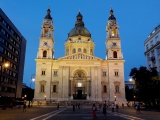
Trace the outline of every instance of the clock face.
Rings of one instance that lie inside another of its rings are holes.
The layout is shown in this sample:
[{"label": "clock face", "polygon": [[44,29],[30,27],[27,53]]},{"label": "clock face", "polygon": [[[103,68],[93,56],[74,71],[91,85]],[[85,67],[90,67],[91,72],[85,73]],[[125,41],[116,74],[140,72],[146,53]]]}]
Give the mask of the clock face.
[{"label": "clock face", "polygon": [[114,22],[110,22],[110,25],[114,25]]}]

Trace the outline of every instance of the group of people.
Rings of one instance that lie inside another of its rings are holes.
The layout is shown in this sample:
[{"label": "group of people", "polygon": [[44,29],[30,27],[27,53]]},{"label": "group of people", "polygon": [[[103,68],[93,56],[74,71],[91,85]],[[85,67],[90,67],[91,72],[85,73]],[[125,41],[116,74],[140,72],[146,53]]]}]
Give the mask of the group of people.
[{"label": "group of people", "polygon": [[[105,120],[106,118],[106,117],[108,105],[105,100],[105,103],[103,105],[99,104],[99,105],[100,110],[102,106],[102,108],[104,117]],[[92,108],[92,112],[93,118],[97,118],[96,112],[97,110],[97,108],[95,104],[93,104]],[[112,112],[114,112],[114,108],[116,108],[116,112],[118,112],[119,106],[117,103],[116,105],[113,103],[111,104]],[[122,107],[124,108],[124,103],[122,103]]]},{"label": "group of people", "polygon": [[73,108],[73,112],[74,111],[76,110],[74,109],[78,107],[80,109],[82,106],[82,104],[80,103],[73,104],[75,103],[72,104]]},{"label": "group of people", "polygon": [[[104,119],[106,119],[107,110],[108,106],[108,103],[107,105],[105,100],[105,103],[103,105],[103,111]],[[93,118],[97,118],[96,112],[97,110],[97,108],[95,104],[93,104],[92,108],[92,112]],[[99,104],[99,108],[101,109],[101,104]]]}]

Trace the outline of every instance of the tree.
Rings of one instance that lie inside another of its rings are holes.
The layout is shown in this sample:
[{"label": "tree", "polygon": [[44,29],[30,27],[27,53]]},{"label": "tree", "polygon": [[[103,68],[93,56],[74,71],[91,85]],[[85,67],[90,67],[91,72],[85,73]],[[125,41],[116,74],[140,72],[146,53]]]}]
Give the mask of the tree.
[{"label": "tree", "polygon": [[157,70],[155,69],[157,68],[152,68],[149,70],[147,70],[147,68],[143,66],[142,65],[139,69],[135,68],[131,69],[130,75],[135,81],[135,85],[136,87],[135,92],[137,100],[145,102],[154,101],[156,100],[154,99],[160,99],[160,95],[156,93],[159,91],[160,91],[160,81]]},{"label": "tree", "polygon": [[126,84],[125,89],[125,93],[127,101],[134,101],[134,90],[133,89],[129,89],[129,88]]}]

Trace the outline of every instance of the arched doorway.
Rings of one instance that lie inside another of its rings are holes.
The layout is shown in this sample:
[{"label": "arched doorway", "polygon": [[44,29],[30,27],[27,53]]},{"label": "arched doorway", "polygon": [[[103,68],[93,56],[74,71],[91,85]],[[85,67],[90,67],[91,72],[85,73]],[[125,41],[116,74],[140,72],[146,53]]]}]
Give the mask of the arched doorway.
[{"label": "arched doorway", "polygon": [[81,70],[78,70],[74,72],[73,78],[74,92],[73,91],[74,95],[73,93],[73,99],[86,99],[87,95],[87,77],[85,71]]}]

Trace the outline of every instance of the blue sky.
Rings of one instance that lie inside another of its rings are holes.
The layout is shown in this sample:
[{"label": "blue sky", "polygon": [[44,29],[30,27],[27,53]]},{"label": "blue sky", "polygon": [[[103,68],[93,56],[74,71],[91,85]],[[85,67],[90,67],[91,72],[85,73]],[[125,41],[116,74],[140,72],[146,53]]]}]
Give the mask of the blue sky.
[{"label": "blue sky", "polygon": [[[48,6],[50,6],[51,14],[53,19],[53,23],[55,28],[54,34],[55,44],[55,52],[54,56],[57,58],[64,56],[64,44],[69,32],[73,28],[76,21],[76,16],[79,10],[83,16],[83,20],[85,24],[85,26],[90,32],[95,43],[95,56],[105,59],[105,51],[106,47],[105,43],[106,37],[106,27],[110,9],[112,7],[116,18],[120,27],[120,33],[122,49],[123,55],[125,60],[124,68],[125,76],[125,80],[129,79],[130,70],[134,67],[146,66],[146,60],[144,54],[144,42],[153,29],[160,23],[160,9],[159,11],[160,0],[22,0],[0,0],[0,6],[9,18],[27,40],[25,64],[23,82],[29,86],[30,84],[31,75],[35,73],[36,67],[35,59],[37,55],[39,44],[39,38],[41,29],[41,25],[46,13]],[[32,83],[32,87],[34,86]]]}]

